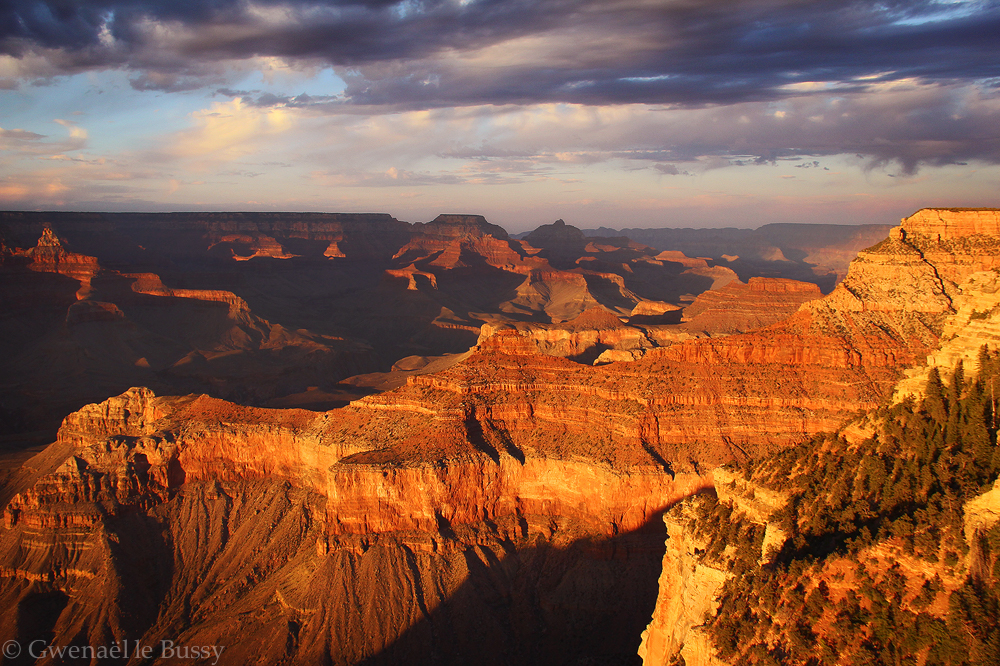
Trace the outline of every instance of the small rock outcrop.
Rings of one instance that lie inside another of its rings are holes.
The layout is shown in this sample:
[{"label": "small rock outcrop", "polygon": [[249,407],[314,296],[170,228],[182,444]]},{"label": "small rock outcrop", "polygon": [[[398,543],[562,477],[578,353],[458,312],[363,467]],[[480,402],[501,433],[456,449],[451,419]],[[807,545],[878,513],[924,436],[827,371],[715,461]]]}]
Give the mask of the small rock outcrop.
[{"label": "small rock outcrop", "polygon": [[712,335],[742,333],[774,324],[790,316],[804,303],[821,298],[822,294],[815,284],[786,279],[753,277],[745,284],[737,280],[729,283],[719,289],[714,289],[701,293],[690,306],[685,308],[683,313],[684,329],[708,332]]},{"label": "small rock outcrop", "polygon": [[[695,519],[694,502],[686,502],[683,508],[672,511],[663,517],[668,531],[662,571],[659,581],[659,591],[651,622],[643,632],[638,652],[644,666],[666,666],[674,662],[678,654],[683,654],[685,661],[701,642],[698,627],[704,622],[704,618],[713,614],[718,606],[717,595],[728,576],[725,570],[704,563],[698,554],[705,548],[705,541],[693,533],[691,525]],[[711,661],[701,661],[707,666]]]}]

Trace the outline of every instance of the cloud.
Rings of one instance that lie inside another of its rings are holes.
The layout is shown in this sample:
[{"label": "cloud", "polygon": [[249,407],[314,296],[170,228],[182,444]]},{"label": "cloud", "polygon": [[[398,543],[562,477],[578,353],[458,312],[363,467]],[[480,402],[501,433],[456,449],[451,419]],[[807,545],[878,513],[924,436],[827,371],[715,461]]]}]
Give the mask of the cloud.
[{"label": "cloud", "polygon": [[417,173],[391,167],[384,172],[379,173],[367,172],[313,172],[312,177],[321,181],[328,185],[358,187],[383,187],[463,184],[465,180],[452,174]]},{"label": "cloud", "polygon": [[45,76],[103,68],[125,68],[137,73],[132,82],[137,89],[184,90],[225,77],[222,70],[237,62],[264,57],[336,67],[349,84],[343,104],[422,108],[461,105],[561,102],[591,104],[659,103],[691,106],[781,99],[811,86],[812,93],[861,90],[875,82],[917,78],[926,81],[969,81],[1000,76],[1000,65],[995,56],[995,36],[1000,33],[1000,5],[994,0],[955,3],[932,0],[892,0],[881,3],[833,0],[685,0],[663,4],[634,0],[482,0],[465,4],[447,0],[217,0],[207,3],[160,0],[57,3],[52,0],[10,0],[0,12],[0,51],[24,65],[15,76]]},{"label": "cloud", "polygon": [[70,134],[70,138],[82,142],[88,138],[88,134],[87,130],[79,126],[74,122],[61,119],[54,119],[54,122],[61,125],[69,130]]},{"label": "cloud", "polygon": [[8,130],[0,127],[0,151],[6,151],[15,155],[28,156],[50,156],[83,149],[87,144],[88,133],[85,129],[70,121],[55,118],[54,122],[68,129],[68,136],[52,139],[47,135],[21,129]]},{"label": "cloud", "polygon": [[914,174],[921,165],[941,166],[974,160],[1000,164],[1000,141],[995,139],[1000,122],[1000,94],[969,85],[922,84],[908,82],[883,85],[877,94],[853,93],[834,97],[800,96],[779,102],[753,102],[694,109],[665,109],[639,104],[606,107],[567,105],[440,110],[429,116],[450,129],[448,136],[437,135],[425,148],[445,157],[484,162],[512,161],[560,166],[604,162],[655,162],[662,173],[671,173],[671,169],[694,171],[735,164],[769,164],[785,158],[813,158],[826,155],[857,154],[869,169],[898,163],[905,174]]},{"label": "cloud", "polygon": [[664,175],[680,175],[682,172],[678,169],[676,165],[672,164],[656,164],[652,167]]},{"label": "cloud", "polygon": [[391,166],[416,172],[433,171],[416,165],[433,158],[450,171],[463,168],[483,173],[503,173],[528,178],[569,178],[590,166],[608,162],[619,168],[650,167],[668,176],[735,166],[773,164],[792,159],[810,165],[820,157],[842,154],[858,155],[858,163],[870,170],[896,165],[904,175],[913,175],[922,166],[941,166],[973,161],[1000,164],[1000,141],[991,140],[1000,124],[1000,95],[968,85],[906,83],[884,84],[877,94],[853,93],[834,97],[800,96],[777,102],[752,102],[703,108],[671,109],[642,104],[603,106],[556,104],[461,107],[379,115],[315,114],[315,108],[284,108],[296,128],[282,139],[300,141],[297,160],[315,163],[350,163],[357,169],[381,173]]},{"label": "cloud", "polygon": [[30,141],[37,141],[45,138],[45,135],[39,134],[21,129],[8,130],[6,129],[0,128],[0,142],[5,142],[9,141],[13,142]]},{"label": "cloud", "polygon": [[207,109],[192,114],[193,127],[168,135],[163,139],[163,146],[150,157],[159,161],[188,160],[198,164],[197,168],[210,168],[214,165],[228,163],[258,151],[262,145],[293,129],[296,122],[288,110],[277,108],[260,109],[243,103],[238,97],[230,102],[215,102]]},{"label": "cloud", "polygon": [[[170,177],[187,186],[210,173],[258,188],[271,179],[287,189],[318,180],[332,186],[429,188],[434,186],[574,181],[591,176],[640,171],[665,189],[695,182],[661,176],[703,174],[737,166],[744,175],[763,165],[797,166],[800,180],[823,177],[827,156],[858,154],[857,164],[870,173],[889,170],[906,182],[923,167],[1000,162],[1000,71],[995,35],[1000,33],[1000,0],[953,2],[929,0],[670,0],[474,0],[328,0],[98,1],[10,0],[0,8],[0,88],[60,82],[61,75],[108,70],[132,87],[120,99],[184,98],[186,114],[199,101],[195,89],[215,97],[209,107],[189,115],[186,130],[160,116],[116,145],[97,113],[52,133],[22,117],[8,122],[28,129],[0,129],[0,151],[77,171],[43,174],[26,191],[45,192],[50,182],[114,181],[118,174],[157,174],[165,190]],[[95,151],[123,158],[120,164],[95,164]],[[319,70],[324,75],[296,88]]]}]

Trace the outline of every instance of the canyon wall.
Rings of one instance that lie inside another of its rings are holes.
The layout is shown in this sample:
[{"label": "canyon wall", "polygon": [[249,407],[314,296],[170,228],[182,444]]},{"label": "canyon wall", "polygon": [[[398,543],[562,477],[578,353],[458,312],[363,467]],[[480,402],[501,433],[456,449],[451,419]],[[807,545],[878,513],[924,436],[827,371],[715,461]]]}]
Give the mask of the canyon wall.
[{"label": "canyon wall", "polygon": [[737,280],[721,288],[707,291],[699,295],[690,306],[684,309],[683,320],[685,329],[707,332],[714,335],[722,334],[741,333],[776,323],[793,314],[803,303],[820,298],[822,294],[815,284],[783,279],[754,277],[745,284]]},{"label": "canyon wall", "polygon": [[[667,530],[666,551],[663,558],[662,571],[658,583],[659,591],[651,622],[642,633],[638,655],[642,658],[644,666],[670,664],[684,648],[685,663],[696,664],[687,661],[691,656],[691,647],[704,641],[697,629],[705,617],[714,614],[717,607],[716,595],[728,576],[724,569],[701,561],[699,553],[705,549],[706,540],[692,533],[692,523],[694,519],[694,503],[686,502],[684,506],[664,516]],[[709,666],[710,660],[696,660],[701,665]]]},{"label": "canyon wall", "polygon": [[652,604],[661,538],[646,528],[668,505],[705,487],[707,480],[693,474],[669,474],[640,447],[618,460],[590,460],[585,448],[525,451],[505,440],[490,419],[498,414],[466,411],[436,398],[389,404],[384,396],[329,413],[242,407],[204,396],[158,397],[147,389],[135,389],[66,418],[55,444],[26,466],[37,471],[23,480],[5,509],[0,541],[0,598],[17,611],[0,625],[6,635],[24,641],[40,636],[57,645],[81,640],[93,646],[128,639],[152,644],[162,639],[229,646],[220,664],[283,660],[289,663],[463,663],[482,650],[481,663],[558,663],[573,656],[621,650],[619,637],[641,629],[641,612],[632,603]]},{"label": "canyon wall", "polygon": [[[665,351],[664,355],[683,353],[684,357],[706,362],[738,357],[752,362],[769,358],[824,363],[836,362],[881,367],[911,365],[890,390],[881,389],[882,399],[923,398],[929,367],[938,367],[945,378],[962,362],[968,374],[979,373],[983,347],[995,353],[1000,348],[997,270],[1000,266],[1000,210],[925,209],[902,221],[884,241],[858,254],[845,280],[827,298],[807,303],[790,320],[759,332],[760,344],[753,350],[727,345],[734,337],[712,342],[697,341]],[[698,502],[687,502],[664,516],[669,529],[658,600],[639,652],[645,666],[673,664],[679,656],[690,666],[721,665],[711,637],[701,626],[715,618],[723,583],[734,574],[702,556],[707,543],[697,528],[693,512]],[[869,565],[888,569],[887,557],[894,562],[905,560],[904,572],[917,580],[911,589],[939,574],[948,593],[960,587],[965,572],[984,571],[989,563],[975,542],[998,521],[996,486],[964,505],[964,536],[970,550],[963,568],[957,569],[904,558],[897,543],[883,543],[858,556]],[[713,473],[713,484],[719,502],[729,505],[742,518],[765,527],[760,563],[767,563],[789,536],[772,519],[784,506],[788,498],[780,491],[718,468]],[[873,436],[882,426],[876,417],[865,417],[845,427],[844,434],[852,445]],[[824,328],[835,336],[815,336],[797,351],[796,336]],[[768,333],[780,335],[773,344],[762,338]],[[755,469],[767,470],[766,460]],[[934,608],[935,617],[945,612]]]},{"label": "canyon wall", "polygon": [[0,391],[0,427],[7,433],[31,432],[50,427],[53,435],[62,416],[83,405],[137,385],[148,385],[161,392],[182,393],[205,390],[221,397],[260,404],[281,395],[303,391],[309,386],[377,369],[372,347],[341,335],[322,334],[305,329],[291,329],[258,316],[243,297],[228,289],[197,289],[169,284],[157,273],[117,271],[101,264],[96,257],[70,252],[51,228],[45,228],[35,246],[26,250],[5,247],[0,255],[0,292],[3,315],[0,325],[7,351],[0,363],[0,371],[8,380]]},{"label": "canyon wall", "polygon": [[[889,396],[902,371],[936,350],[957,313],[983,312],[962,306],[960,291],[992,267],[990,237],[942,235],[933,213],[922,212],[889,239],[862,253],[831,295],[806,301],[789,318],[754,331],[649,348],[641,359],[591,366],[541,352],[544,345],[624,345],[630,332],[609,309],[592,310],[556,325],[487,330],[470,354],[439,372],[410,375],[405,385],[326,412],[241,406],[203,395],[161,396],[140,387],[67,416],[54,444],[28,464],[10,489],[0,540],[0,597],[11,612],[0,623],[3,636],[98,644],[120,639],[229,645],[221,663],[466,663],[478,654],[480,663],[570,663],[591,657],[622,659],[623,635],[637,639],[656,601],[656,577],[661,577],[660,601],[643,644],[648,664],[681,652],[693,661],[710,658],[710,647],[697,625],[726,574],[693,561],[699,542],[680,519],[671,524],[666,559],[659,516],[682,498],[710,489],[762,523],[765,543],[777,546],[784,538],[766,517],[781,499],[743,487],[718,466],[781,451],[815,433],[838,428],[852,411],[876,407]],[[393,294],[460,293],[462,276],[484,257],[525,267],[537,263],[525,246],[483,231],[481,218],[447,217],[424,226],[398,260],[415,271],[383,278]],[[589,297],[628,301],[629,282],[581,269],[516,272],[492,266],[512,292],[535,277],[537,303],[578,306]],[[145,273],[121,274],[135,298],[197,300]],[[208,290],[223,317],[241,319],[253,302],[226,290]],[[763,281],[765,293],[814,297],[812,288]],[[467,314],[430,303],[435,317],[461,326]],[[551,297],[564,276],[579,300]]]}]

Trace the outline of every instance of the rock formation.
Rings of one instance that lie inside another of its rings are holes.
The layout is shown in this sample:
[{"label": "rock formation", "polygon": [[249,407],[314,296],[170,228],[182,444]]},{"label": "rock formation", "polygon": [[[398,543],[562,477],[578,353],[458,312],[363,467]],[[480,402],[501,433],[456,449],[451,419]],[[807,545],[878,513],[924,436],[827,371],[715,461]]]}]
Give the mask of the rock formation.
[{"label": "rock formation", "polygon": [[2,259],[5,335],[8,353],[0,364],[9,379],[4,388],[0,420],[8,434],[56,426],[63,413],[138,383],[169,392],[211,391],[220,396],[258,403],[320,383],[376,369],[371,348],[340,336],[319,334],[303,329],[291,330],[255,315],[245,300],[229,290],[168,287],[157,273],[130,273],[104,268],[95,257],[69,252],[54,233],[47,227],[35,248],[5,252]]},{"label": "rock formation", "polygon": [[588,236],[624,235],[656,249],[682,252],[691,257],[708,257],[726,262],[745,280],[755,275],[821,282],[825,292],[845,276],[849,265],[859,251],[876,243],[885,237],[891,225],[876,225],[794,224],[782,223],[765,225],[757,229],[722,228],[718,229],[624,229],[620,231],[604,228],[585,231]]},{"label": "rock formation", "polygon": [[[751,486],[718,466],[780,452],[819,432],[842,426],[846,414],[880,405],[907,366],[922,362],[959,320],[976,321],[990,299],[964,304],[963,295],[991,293],[989,214],[963,226],[960,218],[924,210],[859,256],[844,281],[830,294],[780,279],[735,283],[691,305],[696,318],[721,317],[727,295],[746,291],[775,309],[799,308],[786,319],[752,331],[697,339],[672,339],[656,332],[671,325],[633,322],[644,300],[672,304],[661,295],[737,276],[728,267],[590,238],[572,267],[555,266],[538,247],[509,237],[477,216],[445,216],[413,227],[374,215],[370,219],[276,220],[251,228],[251,219],[182,224],[188,236],[173,260],[237,271],[202,275],[197,286],[181,270],[126,270],[122,264],[91,274],[88,299],[77,299],[80,279],[63,273],[32,273],[69,292],[57,309],[67,331],[101,327],[98,335],[139,323],[189,345],[180,360],[145,352],[128,363],[149,376],[224,378],[227,363],[245,371],[247,358],[274,359],[275,368],[302,368],[287,358],[327,350],[351,352],[373,347],[393,356],[383,368],[406,383],[329,411],[266,409],[193,393],[178,397],[140,387],[78,410],[65,419],[55,442],[16,473],[5,486],[4,528],[0,531],[0,599],[11,610],[0,622],[1,637],[99,645],[127,639],[153,645],[164,638],[191,645],[227,645],[219,663],[572,663],[588,658],[615,662],[632,652],[656,602],[656,577],[662,578],[659,604],[642,645],[648,664],[681,652],[691,663],[710,659],[710,634],[696,628],[726,579],[726,566],[752,552],[752,565],[767,561],[788,537],[773,517],[784,496],[773,487]],[[716,540],[687,531],[694,517],[687,506],[668,516],[671,539],[663,559],[660,515],[684,497],[714,488],[717,504],[750,525],[736,536],[733,549],[717,548]],[[320,323],[325,313],[349,312],[356,337],[271,321]],[[431,351],[448,333],[475,344],[469,353],[439,361]],[[290,311],[305,302],[290,276],[321,278],[307,283],[316,303],[305,316]],[[5,267],[21,281],[27,260],[5,250]],[[210,316],[176,318],[177,307]],[[712,540],[713,562],[697,555]]]},{"label": "rock formation", "polygon": [[643,327],[625,325],[620,317],[596,305],[572,319],[558,324],[513,323],[507,324],[485,324],[482,328],[479,341],[480,345],[501,330],[515,330],[532,340],[538,352],[550,355],[568,358],[581,362],[591,362],[607,351],[619,351],[628,355],[619,360],[635,360],[654,344]]},{"label": "rock formation", "polygon": [[684,311],[683,320],[687,329],[707,332],[713,335],[746,332],[776,323],[793,314],[801,304],[822,297],[819,288],[814,284],[782,279],[754,277],[746,284],[736,280],[718,289],[713,289],[702,293]]},{"label": "rock formation", "polygon": [[[140,388],[68,416],[53,447],[29,465],[37,470],[7,506],[0,547],[3,558],[1,595],[10,608],[28,609],[42,597],[57,600],[47,627],[7,626],[8,634],[24,639],[47,630],[54,645],[81,637],[94,646],[126,638],[153,643],[170,636],[179,642],[229,645],[221,663],[240,663],[262,647],[256,636],[277,631],[275,643],[263,645],[293,663],[356,663],[368,657],[391,663],[397,654],[425,664],[427,643],[449,663],[460,663],[474,648],[452,632],[471,621],[486,623],[492,633],[476,638],[500,657],[506,649],[532,660],[532,647],[556,647],[537,633],[547,630],[582,642],[583,650],[602,650],[601,639],[559,624],[571,616],[586,629],[589,616],[614,618],[623,608],[604,599],[602,590],[629,583],[634,568],[609,564],[622,557],[641,569],[656,551],[646,536],[618,537],[639,528],[674,501],[705,486],[697,475],[668,475],[640,446],[598,465],[586,461],[586,441],[539,438],[531,450],[506,441],[493,421],[503,410],[455,409],[437,400],[421,404],[370,399],[330,413],[244,408],[206,397],[161,398]],[[552,607],[519,608],[513,581],[522,579]],[[426,623],[439,638],[408,635]],[[588,551],[574,544],[581,538],[597,538]]]},{"label": "rock formation", "polygon": [[[714,614],[718,604],[716,596],[728,576],[725,570],[701,561],[698,554],[705,549],[707,539],[694,535],[692,524],[695,518],[695,504],[687,501],[684,506],[664,516],[667,529],[667,539],[662,571],[658,584],[659,591],[651,622],[642,633],[638,653],[645,666],[650,666],[670,663],[685,648],[684,659],[687,664],[694,647],[704,642],[703,635],[695,629],[708,617]],[[707,660],[696,660],[707,665]]]},{"label": "rock formation", "polygon": [[[816,482],[825,473],[819,457],[855,455],[888,439],[888,450],[858,458],[859,471],[844,472],[859,485],[879,459],[909,461],[912,455],[891,440],[914,402],[901,403],[903,397],[923,401],[931,366],[948,378],[962,364],[968,374],[992,373],[964,392],[959,385],[948,409],[956,412],[959,397],[970,401],[972,415],[990,425],[973,393],[991,401],[990,386],[995,382],[997,349],[997,263],[1000,258],[1000,210],[925,209],[902,221],[883,242],[859,254],[843,284],[827,298],[809,303],[785,324],[764,329],[778,332],[808,317],[833,322],[835,313],[868,313],[869,320],[912,344],[914,365],[894,388],[895,408],[867,414],[843,428],[840,435],[806,445],[787,462],[815,484],[809,492],[789,483],[778,459],[762,459],[743,477],[720,467],[713,472],[717,501],[743,520],[763,527],[759,562],[768,564],[789,540],[788,526],[803,531],[791,552],[785,547],[783,568],[772,569],[770,585],[766,611],[769,621],[747,620],[746,628],[759,628],[772,653],[743,641],[726,648],[752,656],[750,663],[771,663],[777,654],[789,663],[802,663],[805,654],[797,644],[800,629],[813,637],[805,649],[812,656],[823,644],[823,659],[852,664],[858,656],[881,642],[843,629],[853,590],[863,589],[873,615],[885,602],[895,607],[895,615],[880,616],[865,627],[903,626],[915,620],[940,627],[974,595],[988,605],[996,557],[985,544],[1000,515],[997,485],[967,499],[957,526],[953,516],[941,516],[939,524],[925,522],[930,514],[921,507],[914,523],[903,522],[856,542],[827,551],[832,536],[822,530],[852,534],[850,524],[823,528],[823,521],[839,516],[838,483],[832,477]],[[695,517],[696,502],[667,513],[668,539],[657,605],[639,651],[646,666],[672,663],[680,655],[688,665],[723,665],[717,650],[718,628],[735,608],[719,609],[720,595],[735,569],[704,555],[715,546],[704,539],[704,512]],[[987,466],[971,476],[988,476],[994,444],[979,445],[969,430],[952,449],[971,470],[984,464],[966,460],[978,456]],[[905,658],[904,653],[940,648],[968,654],[967,647],[942,647],[946,642],[908,628],[905,640],[890,649]],[[967,614],[961,640],[970,640],[978,660],[986,654],[975,618]],[[809,553],[811,577],[797,580],[789,563],[804,553]],[[790,628],[799,614],[788,614],[798,598],[810,606],[804,628]],[[946,456],[930,451],[936,469],[955,469]],[[977,483],[954,472],[954,485],[975,489]],[[750,584],[735,580],[727,595],[747,593]],[[888,483],[881,493],[905,493],[905,472],[898,490]],[[796,509],[785,512],[789,490],[797,493]],[[951,550],[959,539],[968,554],[963,561]],[[869,363],[881,363],[885,356],[868,347]],[[867,516],[873,524],[887,523],[890,517]],[[741,612],[750,612],[741,599],[734,602]],[[846,341],[857,334],[841,327]],[[974,579],[977,591],[963,592]],[[860,348],[858,360],[864,364],[866,352]],[[939,544],[924,533],[941,535]],[[852,580],[844,580],[846,570],[854,571]],[[940,435],[952,442],[956,433]],[[864,506],[879,505],[873,497]]]}]

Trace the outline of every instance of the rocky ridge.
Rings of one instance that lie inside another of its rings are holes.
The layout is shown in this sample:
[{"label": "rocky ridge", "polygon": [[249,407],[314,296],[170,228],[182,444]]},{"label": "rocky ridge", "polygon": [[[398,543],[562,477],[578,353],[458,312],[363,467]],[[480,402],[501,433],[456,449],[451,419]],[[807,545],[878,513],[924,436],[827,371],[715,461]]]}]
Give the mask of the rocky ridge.
[{"label": "rocky ridge", "polygon": [[[916,311],[918,319],[936,332],[941,345],[927,349],[926,364],[910,369],[893,390],[897,402],[907,397],[920,401],[926,397],[930,366],[949,377],[964,364],[966,373],[978,374],[1000,346],[996,334],[996,263],[1000,255],[1000,212],[927,209],[903,220],[886,241],[860,254],[843,285],[823,302],[805,305],[802,309],[823,314],[826,305],[857,311]],[[697,551],[683,547],[703,529],[692,514],[695,503],[665,515],[669,533],[658,602],[639,651],[645,665],[673,663],[679,654],[688,665],[720,666],[730,662],[719,659],[712,632],[706,628],[719,611],[719,594],[734,572],[702,554],[711,546],[701,541]],[[913,557],[911,545],[905,550],[880,532],[881,541],[857,554],[859,571],[876,570],[865,579],[881,590],[888,580],[903,580],[904,608],[920,610],[931,601],[931,616],[943,618],[946,614],[935,599],[961,592],[966,575],[989,581],[990,554],[978,545],[1000,520],[996,486],[964,504],[964,540],[969,554],[962,565],[935,566]],[[788,540],[787,526],[779,526],[774,517],[786,512],[787,494],[768,487],[719,468],[713,472],[717,499],[743,520],[765,527],[760,544],[760,563],[768,563]],[[856,447],[883,431],[893,431],[882,417],[865,416],[844,428],[843,446]],[[832,588],[845,577],[834,557],[806,583],[818,594],[818,580]],[[847,598],[838,591],[823,592],[824,597],[842,605]],[[687,591],[695,579],[700,580],[695,597]],[[772,644],[772,656],[791,648]],[[925,284],[923,293],[913,293],[912,283]],[[927,598],[932,583],[944,590]],[[821,621],[812,628],[815,632],[829,631]],[[679,601],[687,593],[689,607]],[[756,469],[767,469],[766,458]],[[871,303],[875,293],[884,298]],[[937,553],[927,557],[938,563]],[[902,578],[894,573],[902,565]],[[835,660],[836,652],[823,654]]]},{"label": "rocky ridge", "polygon": [[[571,566],[594,567],[607,556],[601,542],[641,528],[665,506],[704,487],[706,481],[693,474],[668,474],[642,449],[604,465],[586,461],[568,450],[519,450],[516,442],[504,442],[489,419],[500,414],[456,411],[437,401],[433,416],[423,405],[367,400],[328,414],[240,407],[204,396],[158,397],[146,389],[135,389],[67,417],[55,446],[63,457],[30,463],[51,470],[25,485],[7,506],[0,548],[3,558],[1,596],[15,607],[28,608],[39,595],[62,595],[71,599],[51,621],[52,640],[65,642],[82,635],[91,642],[130,639],[152,642],[178,629],[189,642],[209,636],[234,648],[222,663],[241,663],[257,645],[246,629],[275,615],[297,625],[297,644],[287,656],[293,663],[311,663],[325,653],[337,663],[353,663],[406,640],[403,632],[414,623],[434,621],[436,606],[446,606],[473,565],[454,568],[474,551],[489,568],[491,558],[521,558],[528,569],[537,540],[572,549]],[[359,594],[367,577],[365,561],[397,573],[373,587],[392,608],[367,611],[385,630],[365,627],[377,645],[358,640],[347,620],[356,603],[331,587],[329,567],[348,566],[347,594]],[[228,584],[212,553],[229,548],[226,533],[215,534],[212,523],[228,519],[234,544],[261,539],[262,555],[243,556],[255,569],[250,587]],[[131,576],[140,593],[160,598],[159,617],[187,616],[182,628],[132,610],[117,586]],[[211,610],[226,599],[239,608],[263,601],[268,613],[237,627]],[[275,504],[257,522],[239,512],[256,511],[249,491]],[[173,576],[167,581],[145,568],[174,557]],[[208,542],[192,541],[189,520],[206,521]],[[573,550],[576,539],[598,537],[593,556]],[[152,559],[130,559],[143,540],[153,545]],[[633,537],[616,548],[644,549],[645,537]],[[414,585],[428,605],[410,607]],[[321,602],[310,595],[317,585],[332,595]],[[13,636],[30,637],[29,627],[7,627]],[[620,580],[627,570],[613,568],[613,576]],[[162,535],[157,520],[171,527]],[[263,589],[275,597],[259,599]]]},{"label": "rocky ridge", "polygon": [[[2,415],[6,430],[18,432],[18,420],[27,420],[27,428],[47,425],[60,414],[134,384],[147,384],[165,392],[181,393],[208,389],[230,398],[260,402],[294,389],[317,370],[336,379],[374,368],[371,348],[336,335],[321,335],[304,329],[290,330],[256,315],[245,300],[230,290],[169,287],[158,274],[124,272],[103,267],[96,257],[68,251],[54,232],[46,227],[34,248],[4,252],[0,265],[3,278],[4,308],[2,327],[9,351],[1,365],[7,379]],[[44,407],[35,404],[38,394],[51,395]],[[52,416],[23,417],[44,408]],[[292,380],[291,373],[305,373]]]},{"label": "rocky ridge", "polygon": [[[477,647],[453,638],[468,631],[500,664],[508,653],[526,663],[552,663],[555,648],[580,643],[571,656],[603,653],[595,628],[636,616],[605,600],[651,562],[660,575],[658,537],[645,531],[671,503],[713,484],[706,471],[724,463],[779,450],[814,432],[835,429],[849,411],[880,402],[891,389],[902,367],[936,345],[950,313],[941,307],[941,283],[905,247],[889,244],[866,254],[858,271],[874,284],[849,274],[843,290],[806,304],[788,320],[753,333],[682,342],[648,352],[642,360],[594,367],[541,353],[535,337],[510,329],[482,338],[473,353],[440,372],[409,376],[406,385],[325,413],[243,407],[205,396],[159,397],[141,388],[68,416],[57,441],[19,482],[0,536],[4,603],[25,618],[36,612],[52,620],[40,630],[60,640],[156,639],[165,636],[233,645],[225,664],[257,659],[292,663],[430,660],[464,663]],[[698,603],[710,603],[711,571],[689,577],[691,562],[676,567]],[[601,309],[578,321],[580,331],[616,331],[615,315]],[[692,633],[668,622],[666,632],[648,634],[649,655]],[[941,250],[929,265],[959,276],[961,261]],[[5,634],[29,639],[32,628],[12,615],[0,626]],[[750,513],[763,511],[743,487],[730,498]],[[277,636],[262,656],[253,635]],[[914,274],[904,294],[899,277]]]},{"label": "rocky ridge", "polygon": [[783,320],[794,313],[803,303],[820,298],[822,294],[815,284],[777,278],[753,277],[745,284],[737,280],[729,283],[720,289],[713,289],[702,293],[684,310],[683,319],[685,330],[704,331],[714,335],[745,332],[770,325]]}]

